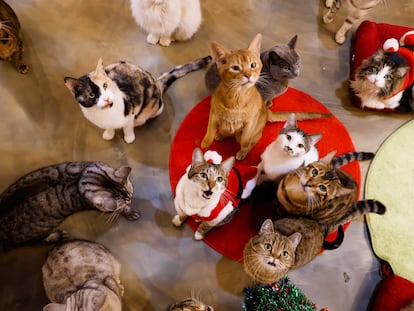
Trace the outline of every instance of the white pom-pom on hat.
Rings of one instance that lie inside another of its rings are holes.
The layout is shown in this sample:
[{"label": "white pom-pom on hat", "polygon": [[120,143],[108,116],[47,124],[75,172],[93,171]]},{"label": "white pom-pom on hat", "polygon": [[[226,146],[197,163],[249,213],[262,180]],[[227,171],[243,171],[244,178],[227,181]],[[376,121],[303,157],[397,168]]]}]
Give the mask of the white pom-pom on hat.
[{"label": "white pom-pom on hat", "polygon": [[414,30],[412,30],[407,32],[400,38],[400,42],[399,42],[401,46],[408,45],[414,45]]},{"label": "white pom-pom on hat", "polygon": [[204,153],[204,158],[207,162],[211,162],[215,164],[220,164],[222,161],[222,157],[218,152],[209,150]]},{"label": "white pom-pom on hat", "polygon": [[390,52],[397,52],[399,48],[399,44],[398,40],[394,38],[389,38],[391,39],[388,39],[384,42],[383,47],[384,50]]}]

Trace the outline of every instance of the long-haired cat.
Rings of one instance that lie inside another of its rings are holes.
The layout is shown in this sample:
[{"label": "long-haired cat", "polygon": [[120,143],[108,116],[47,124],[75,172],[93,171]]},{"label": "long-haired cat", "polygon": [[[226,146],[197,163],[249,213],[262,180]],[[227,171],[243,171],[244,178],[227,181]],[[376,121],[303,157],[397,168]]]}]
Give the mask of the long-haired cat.
[{"label": "long-haired cat", "polygon": [[343,237],[343,233],[342,224],[355,219],[369,212],[381,214],[385,213],[385,206],[377,201],[373,201],[371,205],[358,204],[343,218],[336,222],[324,225],[315,220],[304,217],[292,217],[280,218],[273,222],[269,219],[265,220],[262,225],[258,234],[252,237],[245,245],[243,254],[245,271],[249,275],[256,281],[262,283],[272,283],[276,282],[290,271],[303,266],[312,261],[329,242],[325,242],[325,236],[336,228],[340,228],[338,237],[330,249],[335,249],[342,243]]},{"label": "long-haired cat", "polygon": [[[287,44],[276,44],[271,48],[264,51],[260,54],[260,58],[263,65],[260,75],[256,83],[256,87],[265,101],[268,108],[272,103],[272,99],[284,93],[288,89],[289,80],[296,78],[300,74],[301,59],[295,48],[297,41],[297,35],[294,35]],[[214,62],[205,73],[205,85],[212,94],[220,82],[220,77],[218,71],[217,66]]]},{"label": "long-haired cat", "polygon": [[147,120],[154,118],[162,113],[164,106],[162,96],[171,84],[177,79],[208,64],[212,58],[208,56],[176,67],[156,78],[142,68],[126,62],[117,62],[104,67],[101,58],[95,70],[78,78],[64,77],[65,84],[79,104],[83,114],[88,120],[100,128],[104,129],[102,139],[109,140],[114,138],[116,129],[123,129],[125,142],[132,143],[135,139],[134,127],[144,125]]},{"label": "long-haired cat", "polygon": [[[366,208],[375,208],[376,201],[372,200],[361,200],[357,202],[358,190],[358,185],[354,178],[348,173],[338,168],[338,165],[332,165],[335,151],[329,153],[318,161],[299,168],[289,173],[282,178],[278,186],[277,193],[277,199],[281,204],[283,211],[289,215],[305,216],[313,219],[324,225],[340,222],[348,217],[349,212],[360,206],[366,206]],[[371,153],[367,153],[368,159]]]},{"label": "long-haired cat", "polygon": [[[264,128],[267,122],[285,121],[289,117],[290,113],[286,112],[274,112],[266,108],[265,102],[256,87],[254,87],[261,73],[262,65],[260,58],[261,34],[257,34],[250,43],[247,49],[235,50],[231,51],[216,42],[212,43],[211,47],[217,66],[220,78],[220,82],[211,97],[211,104],[207,129],[206,133],[201,143],[201,148],[207,148],[212,144],[214,140],[220,141],[227,137],[235,137],[240,145],[240,149],[236,154],[236,160],[243,160],[261,137]],[[297,120],[323,117],[327,116],[323,114],[311,113],[296,113]]]},{"label": "long-haired cat", "polygon": [[[401,104],[408,107],[412,101],[412,82],[411,82],[413,74],[410,72],[413,70],[402,54],[404,48],[400,48],[400,52],[386,51],[381,47],[376,53],[365,59],[355,72],[354,79],[350,81],[350,86],[361,101],[361,107],[365,107],[377,109],[382,109],[386,108],[393,109],[397,107]],[[409,101],[405,100],[404,92],[407,88],[409,92]],[[407,53],[413,57],[411,51]]]},{"label": "long-haired cat", "polygon": [[23,51],[24,51],[22,38],[21,35],[21,26],[17,16],[12,8],[4,0],[0,0],[0,59],[11,62],[14,64],[18,72],[23,74],[28,73],[29,67],[23,60]]},{"label": "long-haired cat", "polygon": [[42,309],[45,311],[76,311],[80,310],[95,311],[118,311],[122,310],[122,297],[124,289],[120,281],[120,273],[121,265],[108,249],[102,245],[95,242],[79,240],[75,240],[54,247],[50,251],[45,262],[42,267],[42,271],[43,283],[47,296],[51,302]]},{"label": "long-haired cat", "polygon": [[313,162],[319,160],[319,152],[315,144],[322,138],[322,134],[307,134],[297,126],[295,114],[291,114],[289,118],[285,123],[275,140],[267,146],[261,156],[261,160],[257,167],[257,173],[255,177],[247,182],[241,198],[247,198],[255,187],[261,184],[265,181],[272,181],[277,182],[286,174],[299,167]]},{"label": "long-haired cat", "polygon": [[196,33],[200,26],[202,19],[201,10],[199,0],[131,0],[131,8],[132,14],[137,24],[141,27],[148,33],[147,42],[151,44],[159,44],[163,46],[169,46],[171,42],[188,40]]},{"label": "long-haired cat", "polygon": [[334,19],[337,12],[344,3],[347,9],[347,15],[345,20],[341,27],[336,31],[335,36],[335,40],[338,44],[342,44],[345,42],[348,31],[356,24],[364,18],[368,13],[372,9],[379,4],[383,0],[325,0],[325,6],[330,10],[324,14],[323,18],[323,22],[326,24],[331,23]]},{"label": "long-haired cat", "polygon": [[204,304],[203,302],[198,299],[191,297],[192,298],[187,298],[179,302],[173,304],[169,307],[168,311],[214,311],[214,309],[212,306]]},{"label": "long-haired cat", "polygon": [[60,164],[52,165],[35,170],[21,177],[0,194],[0,251],[6,250],[25,245],[43,242],[54,242],[67,238],[67,233],[56,229],[66,218],[75,213],[85,210],[95,210],[106,213],[111,213],[115,216],[121,214],[131,221],[139,218],[139,211],[130,206],[132,200],[133,190],[132,184],[129,178],[131,167],[123,166],[115,169],[102,162],[66,162]]},{"label": "long-haired cat", "polygon": [[226,193],[230,171],[235,161],[234,157],[230,157],[222,162],[221,159],[212,162],[205,159],[205,156],[199,148],[195,148],[192,155],[192,163],[187,169],[186,173],[181,177],[176,187],[174,204],[177,214],[171,221],[176,226],[181,226],[189,216],[200,222],[200,223],[194,235],[195,240],[199,240],[203,239],[206,233],[213,228],[229,221],[236,210],[233,202],[230,197],[232,195]]}]

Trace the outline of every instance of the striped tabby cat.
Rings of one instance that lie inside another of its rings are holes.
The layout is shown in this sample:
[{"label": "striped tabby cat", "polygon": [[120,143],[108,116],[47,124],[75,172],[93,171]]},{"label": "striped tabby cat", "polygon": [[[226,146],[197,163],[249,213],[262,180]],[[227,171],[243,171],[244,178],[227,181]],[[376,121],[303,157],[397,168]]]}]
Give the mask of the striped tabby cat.
[{"label": "striped tabby cat", "polygon": [[[297,34],[286,44],[276,44],[271,48],[264,51],[260,54],[260,58],[263,64],[263,66],[259,77],[256,83],[257,88],[268,107],[272,105],[272,99],[284,93],[288,89],[289,80],[293,79],[299,76],[301,61],[300,56],[295,49],[297,40]],[[205,85],[212,94],[220,82],[220,77],[218,71],[217,66],[214,62],[206,72],[205,79]]]},{"label": "striped tabby cat", "polygon": [[[212,95],[207,130],[205,135],[201,143],[201,148],[207,148],[212,144],[214,140],[220,141],[227,137],[235,137],[240,145],[240,149],[236,154],[236,160],[243,160],[261,137],[264,128],[267,122],[286,121],[290,114],[287,112],[274,112],[267,108],[264,100],[255,85],[259,78],[263,64],[260,58],[261,34],[257,34],[246,49],[236,50],[231,51],[217,43],[213,42],[211,46],[220,77],[220,82]],[[326,117],[328,114],[322,114],[306,112],[297,112],[296,116],[298,120]]]},{"label": "striped tabby cat", "polygon": [[11,62],[14,64],[18,72],[23,74],[28,73],[29,67],[23,60],[23,51],[24,51],[22,38],[21,37],[21,26],[19,22],[18,18],[13,10],[4,0],[0,0],[0,59]]},{"label": "striped tabby cat", "polygon": [[235,211],[235,203],[230,199],[231,194],[226,193],[230,171],[232,169],[235,159],[231,157],[222,162],[218,163],[207,161],[199,148],[195,148],[192,155],[192,163],[187,169],[186,173],[181,177],[176,187],[174,203],[177,214],[171,221],[177,227],[182,225],[186,220],[190,216],[201,222],[194,235],[194,240],[200,240],[204,238],[205,234],[213,228],[228,222]]},{"label": "striped tabby cat", "polygon": [[80,310],[95,311],[118,311],[122,310],[122,297],[124,289],[119,278],[121,266],[117,259],[113,256],[109,250],[102,245],[94,242],[78,240],[74,240],[55,247],[50,251],[42,269],[43,283],[47,296],[52,303],[47,304],[43,309],[45,311],[76,311]]},{"label": "striped tabby cat", "polygon": [[[332,222],[328,224],[322,224],[315,220],[304,217],[287,217],[278,219],[273,222],[269,219],[264,221],[258,234],[252,237],[245,246],[243,255],[244,261],[244,268],[247,274],[251,276],[255,281],[262,283],[272,283],[276,282],[290,271],[301,267],[313,260],[320,252],[322,248],[333,249],[339,247],[342,242],[344,236],[342,225],[357,218],[362,215],[369,212],[380,214],[385,213],[385,207],[378,201],[371,200],[369,203],[364,201],[356,203],[349,212],[337,222]],[[328,233],[336,229],[338,227],[338,236],[334,242],[326,242],[325,238]]]},{"label": "striped tabby cat", "polygon": [[375,205],[375,201],[369,200],[362,200],[357,203],[358,189],[358,185],[352,176],[348,173],[337,168],[351,161],[371,159],[374,155],[371,153],[350,153],[334,158],[335,150],[318,161],[299,168],[284,176],[279,183],[277,191],[277,199],[281,203],[283,211],[290,215],[305,216],[313,219],[324,225],[329,225],[333,223],[342,223],[343,220],[348,218],[349,214],[359,205],[365,206],[369,209],[371,204]]},{"label": "striped tabby cat", "polygon": [[169,307],[168,311],[214,311],[214,308],[210,306],[205,304],[201,301],[195,298],[188,298],[173,304]]},{"label": "striped tabby cat", "polygon": [[162,95],[175,80],[189,73],[205,66],[211,61],[212,57],[208,56],[173,68],[156,79],[148,72],[132,64],[124,62],[114,63],[104,67],[101,58],[95,70],[78,78],[64,77],[65,84],[79,104],[83,114],[87,119],[98,127],[104,129],[102,139],[109,140],[114,138],[116,129],[123,129],[125,142],[132,143],[135,139],[134,127],[144,125],[147,120],[157,117],[162,113],[164,106]]},{"label": "striped tabby cat", "polygon": [[68,237],[67,233],[56,229],[66,218],[75,213],[85,210],[95,210],[106,213],[123,214],[128,220],[135,220],[139,218],[139,212],[130,206],[133,193],[133,188],[129,178],[131,167],[125,166],[115,169],[102,162],[66,162],[59,164],[53,165],[38,169],[20,178],[0,194],[0,251],[6,250],[25,245],[41,242],[55,242]]},{"label": "striped tabby cat", "polygon": [[331,23],[334,19],[337,12],[344,3],[347,8],[347,16],[343,24],[337,31],[335,35],[335,40],[339,45],[345,42],[348,31],[356,24],[360,21],[367,15],[369,11],[379,4],[383,0],[325,0],[325,6],[330,9],[323,17],[323,22],[326,24]]}]

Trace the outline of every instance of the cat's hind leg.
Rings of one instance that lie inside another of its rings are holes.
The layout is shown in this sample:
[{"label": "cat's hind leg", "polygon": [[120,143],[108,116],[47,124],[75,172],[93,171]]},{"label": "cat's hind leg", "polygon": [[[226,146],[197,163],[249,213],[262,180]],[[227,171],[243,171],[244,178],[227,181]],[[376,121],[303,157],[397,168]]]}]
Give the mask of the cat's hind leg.
[{"label": "cat's hind leg", "polygon": [[214,226],[212,226],[206,222],[202,222],[198,227],[194,235],[194,239],[198,241],[203,239],[207,233],[207,232],[211,230]]}]

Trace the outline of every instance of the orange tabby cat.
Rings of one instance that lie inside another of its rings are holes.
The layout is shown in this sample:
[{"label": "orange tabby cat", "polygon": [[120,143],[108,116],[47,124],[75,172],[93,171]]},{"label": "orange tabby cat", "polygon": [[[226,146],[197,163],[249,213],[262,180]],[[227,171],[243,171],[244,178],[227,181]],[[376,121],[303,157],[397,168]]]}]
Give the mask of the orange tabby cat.
[{"label": "orange tabby cat", "polygon": [[[201,148],[207,148],[213,143],[214,139],[220,141],[226,137],[234,136],[239,143],[241,148],[236,155],[236,160],[243,160],[254,145],[258,142],[262,135],[262,132],[267,122],[286,121],[291,112],[273,112],[267,108],[264,101],[256,87],[254,86],[259,77],[262,67],[262,63],[260,59],[261,38],[261,34],[257,34],[251,42],[247,49],[230,51],[221,45],[215,42],[211,44],[212,51],[216,62],[221,81],[211,97],[211,105],[208,123],[207,131],[201,143]],[[297,120],[325,117],[328,114],[308,113],[296,113]]]}]

